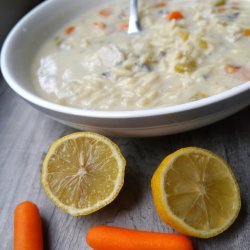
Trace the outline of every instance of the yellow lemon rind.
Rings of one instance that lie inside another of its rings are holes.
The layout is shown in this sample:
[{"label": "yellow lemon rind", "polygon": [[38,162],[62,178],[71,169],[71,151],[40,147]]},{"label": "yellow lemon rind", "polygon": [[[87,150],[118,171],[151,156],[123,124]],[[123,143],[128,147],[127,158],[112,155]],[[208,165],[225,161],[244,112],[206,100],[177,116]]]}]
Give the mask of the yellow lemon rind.
[{"label": "yellow lemon rind", "polygon": [[[43,162],[41,177],[41,181],[45,192],[52,202],[59,208],[63,211],[73,216],[77,216],[88,215],[97,211],[111,203],[118,195],[123,186],[124,182],[125,171],[126,161],[117,145],[105,136],[92,132],[77,132],[64,136],[52,143],[45,158]],[[79,138],[80,137],[88,137],[100,140],[110,146],[114,155],[118,162],[119,168],[119,175],[116,181],[116,185],[113,192],[105,199],[96,204],[93,207],[89,208],[78,209],[64,204],[54,195],[50,189],[46,179],[47,173],[47,165],[50,158],[53,153],[58,146],[69,139]]]},{"label": "yellow lemon rind", "polygon": [[[209,238],[217,235],[223,232],[231,226],[236,219],[239,213],[241,207],[240,190],[238,184],[234,175],[231,169],[226,161],[222,158],[210,151],[205,149],[201,149],[196,147],[188,147],[180,149],[169,155],[162,161],[157,169],[153,175],[151,182],[151,186],[153,199],[158,214],[163,221],[167,224],[172,227],[176,230],[184,234],[195,237],[202,238]],[[234,215],[232,217],[226,224],[219,228],[212,230],[198,230],[190,226],[184,222],[179,218],[171,212],[171,208],[168,206],[164,188],[164,177],[170,166],[171,168],[171,163],[180,155],[186,154],[192,151],[198,151],[203,153],[205,152],[216,159],[221,161],[222,164],[229,172],[236,189],[238,202],[237,200],[238,205]]]}]

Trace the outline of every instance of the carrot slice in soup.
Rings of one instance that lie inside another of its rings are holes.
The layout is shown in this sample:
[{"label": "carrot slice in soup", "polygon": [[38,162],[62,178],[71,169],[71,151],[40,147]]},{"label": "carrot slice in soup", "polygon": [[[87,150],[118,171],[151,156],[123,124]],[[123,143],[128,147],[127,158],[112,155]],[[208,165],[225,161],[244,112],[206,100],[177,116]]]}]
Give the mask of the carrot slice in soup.
[{"label": "carrot slice in soup", "polygon": [[109,9],[102,9],[99,13],[100,16],[105,17],[109,17],[112,13],[113,12]]},{"label": "carrot slice in soup", "polygon": [[179,11],[172,11],[174,12],[170,12],[167,16],[167,19],[170,20],[176,19],[174,20],[183,19],[184,18],[183,14]]},{"label": "carrot slice in soup", "polygon": [[245,29],[243,32],[244,36],[250,36],[250,29]]},{"label": "carrot slice in soup", "polygon": [[119,26],[119,28],[118,28],[120,32],[123,32],[127,30],[128,28],[128,24],[126,21],[125,23],[121,23]]},{"label": "carrot slice in soup", "polygon": [[239,71],[241,67],[237,66],[230,65],[226,65],[225,67],[225,71],[230,74],[233,74]]},{"label": "carrot slice in soup", "polygon": [[72,26],[70,26],[66,28],[65,31],[66,34],[70,34],[76,29]]}]

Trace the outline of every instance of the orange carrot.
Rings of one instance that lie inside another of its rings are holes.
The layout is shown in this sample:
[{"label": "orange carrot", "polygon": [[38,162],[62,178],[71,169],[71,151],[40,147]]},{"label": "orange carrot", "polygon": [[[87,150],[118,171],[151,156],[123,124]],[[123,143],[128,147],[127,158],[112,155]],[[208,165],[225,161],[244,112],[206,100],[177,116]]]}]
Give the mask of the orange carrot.
[{"label": "orange carrot", "polygon": [[108,26],[106,24],[102,22],[97,21],[93,23],[93,27],[99,29],[104,29]]},{"label": "orange carrot", "polygon": [[118,29],[119,29],[120,32],[126,31],[128,28],[128,24],[129,23],[125,22],[120,24]]},{"label": "orange carrot", "polygon": [[193,246],[191,240],[185,236],[176,234],[158,233],[141,231],[125,229],[115,227],[105,226],[97,226],[90,229],[86,236],[86,240],[90,247],[94,249],[103,250],[137,250],[135,249],[142,250],[193,250]]},{"label": "orange carrot", "polygon": [[167,15],[167,19],[170,20],[176,19],[176,20],[184,18],[183,14],[179,11],[173,11],[171,12]]},{"label": "orange carrot", "polygon": [[112,13],[112,11],[108,9],[102,9],[101,11],[100,9],[99,15],[103,17],[109,17]]},{"label": "orange carrot", "polygon": [[67,34],[71,34],[74,30],[75,28],[73,26],[69,26],[71,27],[67,27],[65,30],[66,35]]},{"label": "orange carrot", "polygon": [[14,214],[14,250],[42,250],[43,248],[42,229],[42,224],[38,209],[36,205],[31,202],[27,201],[20,203],[16,208]]}]

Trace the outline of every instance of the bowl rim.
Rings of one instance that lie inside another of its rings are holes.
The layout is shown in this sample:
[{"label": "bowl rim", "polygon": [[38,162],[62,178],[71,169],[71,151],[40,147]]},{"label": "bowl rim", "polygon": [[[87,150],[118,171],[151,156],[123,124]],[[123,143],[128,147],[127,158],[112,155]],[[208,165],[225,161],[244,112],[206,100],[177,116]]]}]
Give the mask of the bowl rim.
[{"label": "bowl rim", "polygon": [[83,109],[60,105],[49,101],[31,92],[24,89],[14,78],[9,67],[8,59],[11,52],[10,46],[15,39],[20,29],[21,31],[26,23],[30,22],[34,18],[37,13],[45,11],[50,5],[55,3],[60,4],[61,1],[46,1],[39,4],[18,21],[16,25],[12,29],[9,33],[4,42],[2,47],[1,54],[1,70],[4,77],[9,86],[18,94],[23,98],[29,102],[36,105],[46,109],[65,114],[81,116],[81,117],[104,118],[130,118],[151,117],[171,114],[201,108],[206,106],[211,105],[224,100],[238,95],[250,89],[250,81],[243,83],[240,85],[212,96],[195,101],[171,106],[149,109],[117,111],[112,111],[90,110]]}]

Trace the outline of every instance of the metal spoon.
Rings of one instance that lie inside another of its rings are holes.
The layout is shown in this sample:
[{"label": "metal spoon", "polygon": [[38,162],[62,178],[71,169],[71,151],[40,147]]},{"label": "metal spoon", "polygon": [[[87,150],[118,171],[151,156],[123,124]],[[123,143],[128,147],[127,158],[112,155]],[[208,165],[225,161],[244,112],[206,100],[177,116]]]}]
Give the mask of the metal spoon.
[{"label": "metal spoon", "polygon": [[138,0],[130,0],[130,14],[129,21],[128,34],[135,34],[141,32],[140,23],[139,24],[138,9]]}]

